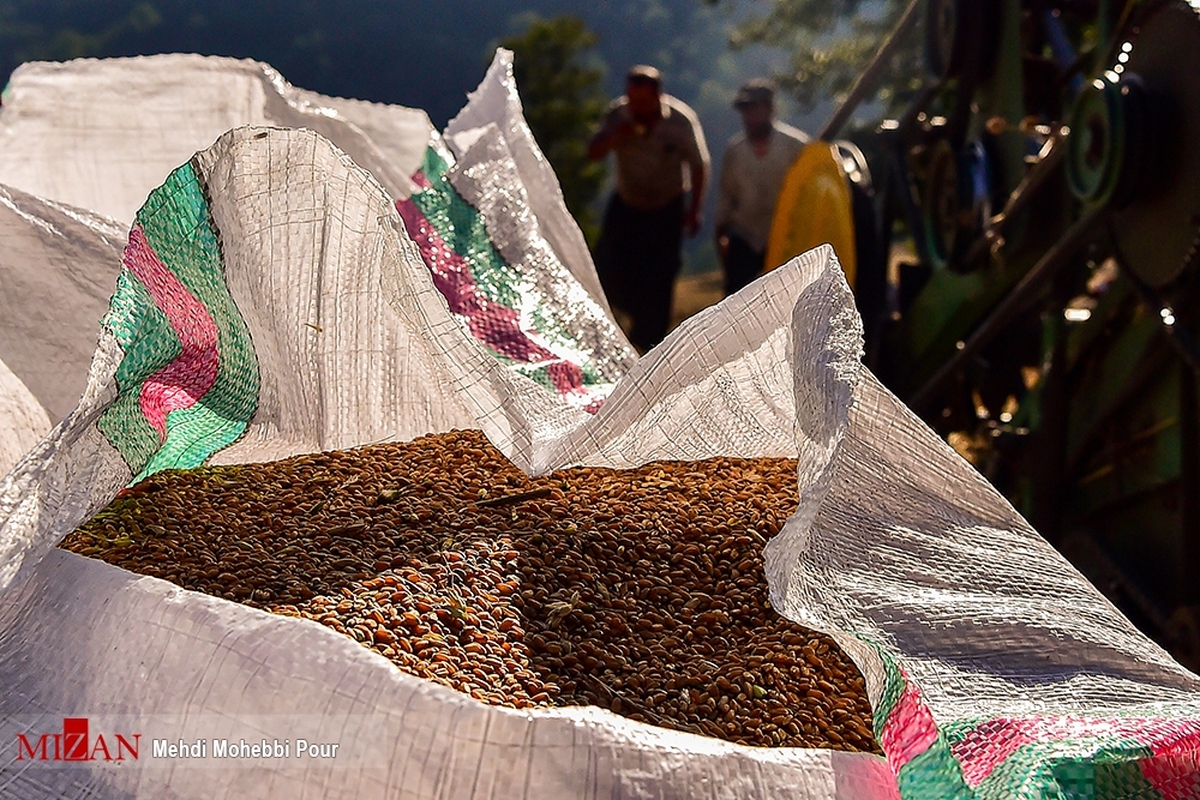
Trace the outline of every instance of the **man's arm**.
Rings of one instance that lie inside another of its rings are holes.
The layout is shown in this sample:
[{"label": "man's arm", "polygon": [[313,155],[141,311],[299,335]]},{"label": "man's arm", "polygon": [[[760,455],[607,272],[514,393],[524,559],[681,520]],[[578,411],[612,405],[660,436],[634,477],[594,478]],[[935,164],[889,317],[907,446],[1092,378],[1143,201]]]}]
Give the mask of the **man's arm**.
[{"label": "man's arm", "polygon": [[600,130],[592,137],[588,144],[587,155],[590,160],[602,160],[613,150],[618,149],[631,139],[633,135],[632,125],[627,123],[619,125],[612,131]]},{"label": "man's arm", "polygon": [[605,116],[600,127],[588,142],[587,151],[588,158],[592,160],[602,160],[612,151],[621,148],[636,135],[636,129],[631,119],[626,118],[618,114],[615,109]]},{"label": "man's arm", "polygon": [[699,230],[702,219],[702,209],[708,173],[711,161],[700,122],[694,111],[683,102],[677,102],[678,109],[690,123],[691,137],[686,158],[690,168],[691,197],[684,219],[684,233],[688,236],[694,236]]}]

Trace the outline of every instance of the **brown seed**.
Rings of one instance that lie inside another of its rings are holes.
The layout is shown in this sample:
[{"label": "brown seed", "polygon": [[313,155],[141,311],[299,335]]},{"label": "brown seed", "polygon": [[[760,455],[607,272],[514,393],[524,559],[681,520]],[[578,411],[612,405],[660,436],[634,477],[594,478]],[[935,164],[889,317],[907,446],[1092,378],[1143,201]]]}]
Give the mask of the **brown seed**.
[{"label": "brown seed", "polygon": [[[767,603],[760,550],[795,507],[795,461],[720,458],[697,462],[662,462],[624,471],[582,467],[531,478],[517,470],[477,432],[454,431],[409,442],[314,454],[272,463],[160,473],[137,485],[65,540],[62,546],[147,574],[289,616],[308,617],[374,648],[407,672],[458,689],[481,701],[518,707],[591,703],[655,724],[761,746],[820,746],[877,751],[862,678],[832,641],[781,618]],[[480,499],[519,496],[522,500],[490,507]]]}]

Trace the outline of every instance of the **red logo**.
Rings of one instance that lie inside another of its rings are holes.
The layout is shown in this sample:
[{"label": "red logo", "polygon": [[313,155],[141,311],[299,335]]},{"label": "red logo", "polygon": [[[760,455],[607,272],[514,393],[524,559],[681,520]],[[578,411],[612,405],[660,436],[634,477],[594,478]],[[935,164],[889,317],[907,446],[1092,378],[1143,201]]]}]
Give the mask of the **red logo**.
[{"label": "red logo", "polygon": [[119,734],[110,734],[107,740],[103,734],[96,734],[94,738],[89,735],[89,718],[64,718],[62,733],[44,733],[31,741],[30,735],[17,733],[17,761],[124,761],[128,758],[137,761],[141,734],[133,734],[129,737]]}]

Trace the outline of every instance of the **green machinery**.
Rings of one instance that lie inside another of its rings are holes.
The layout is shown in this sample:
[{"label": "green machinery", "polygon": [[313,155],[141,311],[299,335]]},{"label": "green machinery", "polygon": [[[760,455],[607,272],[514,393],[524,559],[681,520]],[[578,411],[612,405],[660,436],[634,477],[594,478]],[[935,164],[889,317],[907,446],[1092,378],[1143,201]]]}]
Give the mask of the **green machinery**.
[{"label": "green machinery", "polygon": [[979,467],[1045,535],[1134,621],[1194,669],[1200,661],[1200,257],[1200,11],[1179,0],[913,0],[896,31],[820,137],[830,140],[888,62],[888,48],[915,29],[925,37],[927,81],[902,117],[887,122],[863,142],[874,178],[874,205],[856,211],[859,241],[875,237],[873,252],[888,252],[877,240],[900,226],[910,231],[916,254],[905,263],[876,264],[876,281],[856,286],[867,327],[869,364],[892,389]]}]

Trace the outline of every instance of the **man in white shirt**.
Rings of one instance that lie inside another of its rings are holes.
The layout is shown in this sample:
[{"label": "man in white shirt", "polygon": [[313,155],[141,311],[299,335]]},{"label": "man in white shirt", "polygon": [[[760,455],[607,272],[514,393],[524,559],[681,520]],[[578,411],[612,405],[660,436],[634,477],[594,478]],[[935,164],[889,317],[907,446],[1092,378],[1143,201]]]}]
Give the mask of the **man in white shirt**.
[{"label": "man in white shirt", "polygon": [[691,107],[662,91],[661,73],[653,67],[638,65],[626,74],[626,94],[613,102],[588,146],[589,159],[599,160],[614,152],[616,164],[616,187],[606,209],[595,257],[599,278],[611,304],[631,316],[630,341],[643,353],[665,338],[670,321],[673,284],[681,267],[682,235],[694,236],[700,227],[702,204],[710,160],[700,123]]},{"label": "man in white shirt", "polygon": [[761,274],[765,266],[764,259],[777,199],[787,172],[808,140],[807,136],[798,130],[774,119],[774,88],[768,80],[754,79],[743,85],[736,95],[733,105],[742,115],[745,130],[731,138],[724,155],[718,186],[715,226],[716,242],[724,273],[726,295],[736,292]]}]

